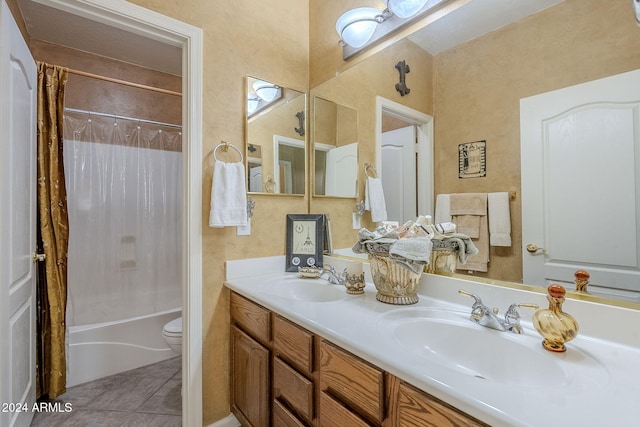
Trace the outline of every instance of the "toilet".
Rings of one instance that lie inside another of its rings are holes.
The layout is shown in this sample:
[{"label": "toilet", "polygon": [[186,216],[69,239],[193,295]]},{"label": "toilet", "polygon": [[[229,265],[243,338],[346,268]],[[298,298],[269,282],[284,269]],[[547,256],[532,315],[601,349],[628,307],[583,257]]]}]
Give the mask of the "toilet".
[{"label": "toilet", "polygon": [[181,354],[182,340],[182,316],[169,322],[165,325],[163,329],[162,334],[164,340],[171,349],[176,353]]}]

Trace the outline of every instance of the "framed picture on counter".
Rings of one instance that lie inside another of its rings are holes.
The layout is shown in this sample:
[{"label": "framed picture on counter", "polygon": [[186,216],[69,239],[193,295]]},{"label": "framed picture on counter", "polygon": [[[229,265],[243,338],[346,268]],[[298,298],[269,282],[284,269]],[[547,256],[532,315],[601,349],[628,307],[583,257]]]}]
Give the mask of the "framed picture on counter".
[{"label": "framed picture on counter", "polygon": [[298,267],[305,266],[316,266],[321,267],[323,262],[324,238],[324,215],[320,214],[287,214],[286,257],[286,271],[291,272],[298,272]]}]

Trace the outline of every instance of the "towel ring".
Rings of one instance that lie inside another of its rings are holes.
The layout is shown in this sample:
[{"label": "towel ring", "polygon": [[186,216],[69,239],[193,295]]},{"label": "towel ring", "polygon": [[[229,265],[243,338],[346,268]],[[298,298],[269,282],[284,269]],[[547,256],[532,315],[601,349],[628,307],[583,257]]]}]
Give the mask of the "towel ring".
[{"label": "towel ring", "polygon": [[[364,166],[364,171],[366,176],[372,178],[376,178],[377,176],[377,172],[375,168],[372,164],[369,163],[365,163]],[[372,169],[373,171],[373,176],[369,174],[369,169]]]},{"label": "towel ring", "polygon": [[219,161],[218,160],[216,153],[219,148],[222,148],[223,151],[228,151],[229,147],[233,148],[235,150],[239,153],[240,157],[240,163],[244,162],[244,157],[241,151],[235,146],[234,145],[224,141],[220,141],[222,142],[217,146],[215,148],[213,152],[215,161]]}]

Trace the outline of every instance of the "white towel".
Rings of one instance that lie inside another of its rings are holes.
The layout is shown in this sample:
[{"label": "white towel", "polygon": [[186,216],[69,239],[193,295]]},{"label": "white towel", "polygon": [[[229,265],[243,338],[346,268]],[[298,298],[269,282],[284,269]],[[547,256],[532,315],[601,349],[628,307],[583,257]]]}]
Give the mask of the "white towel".
[{"label": "white towel", "polygon": [[387,217],[386,204],[383,191],[382,180],[378,178],[367,177],[365,192],[365,209],[371,211],[371,220],[374,222],[386,221]]},{"label": "white towel", "polygon": [[510,206],[509,203],[509,193],[506,192],[488,193],[488,207],[490,243],[491,246],[509,247],[512,245],[511,234]]},{"label": "white towel", "polygon": [[245,182],[245,171],[243,163],[228,163],[216,160],[213,174],[209,223],[209,227],[241,226],[245,226],[247,222],[247,206]]},{"label": "white towel", "polygon": [[438,194],[436,198],[436,203],[434,219],[434,223],[446,223],[452,221],[450,210],[450,194]]}]

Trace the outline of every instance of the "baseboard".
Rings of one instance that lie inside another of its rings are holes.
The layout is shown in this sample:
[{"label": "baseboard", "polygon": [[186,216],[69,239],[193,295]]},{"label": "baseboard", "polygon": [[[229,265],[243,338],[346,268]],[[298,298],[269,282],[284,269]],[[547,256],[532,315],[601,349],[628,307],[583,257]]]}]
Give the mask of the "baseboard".
[{"label": "baseboard", "polygon": [[240,427],[241,425],[234,415],[231,412],[228,416],[211,424],[206,427]]}]

